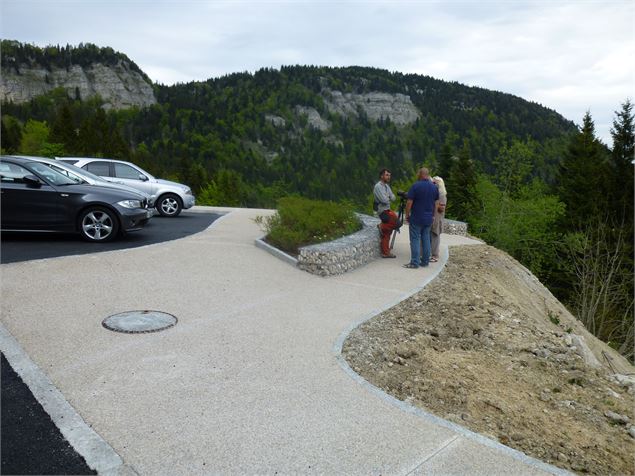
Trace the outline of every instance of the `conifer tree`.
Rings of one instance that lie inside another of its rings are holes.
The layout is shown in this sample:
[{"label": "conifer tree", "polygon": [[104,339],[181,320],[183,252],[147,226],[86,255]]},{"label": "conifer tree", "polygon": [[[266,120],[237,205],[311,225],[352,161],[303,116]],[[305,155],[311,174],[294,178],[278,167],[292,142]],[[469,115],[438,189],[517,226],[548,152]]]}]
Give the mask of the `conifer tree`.
[{"label": "conifer tree", "polygon": [[66,154],[76,154],[78,151],[78,136],[70,108],[68,103],[64,103],[58,111],[51,128],[51,141],[57,143],[62,143]]},{"label": "conifer tree", "polygon": [[475,166],[472,160],[468,141],[464,140],[463,146],[459,154],[458,160],[453,161],[449,172],[449,176],[446,185],[448,196],[447,212],[450,217],[469,222],[473,220],[478,207],[476,191],[477,176]]},{"label": "conifer tree", "polygon": [[437,170],[436,174],[444,178],[448,177],[451,167],[453,159],[453,155],[451,146],[446,142],[442,147],[439,157],[438,172]]},{"label": "conifer tree", "polygon": [[611,132],[613,140],[613,146],[610,163],[611,178],[610,183],[612,202],[615,209],[616,217],[619,221],[622,216],[632,223],[634,211],[633,207],[634,197],[634,175],[635,145],[635,128],[633,110],[633,105],[629,98],[622,105],[621,111],[616,111],[616,115]]},{"label": "conifer tree", "polygon": [[583,119],[583,125],[579,132],[572,138],[559,170],[559,179],[556,185],[556,191],[566,206],[566,212],[562,224],[567,231],[572,231],[583,228],[589,221],[605,212],[609,200],[607,196],[608,190],[607,182],[609,178],[607,158],[607,152],[605,148],[596,137],[594,123],[588,110]]},{"label": "conifer tree", "polygon": [[1,148],[4,153],[16,153],[19,149],[22,138],[22,128],[18,120],[11,116],[5,114],[2,116],[1,123],[2,129],[0,133]]}]

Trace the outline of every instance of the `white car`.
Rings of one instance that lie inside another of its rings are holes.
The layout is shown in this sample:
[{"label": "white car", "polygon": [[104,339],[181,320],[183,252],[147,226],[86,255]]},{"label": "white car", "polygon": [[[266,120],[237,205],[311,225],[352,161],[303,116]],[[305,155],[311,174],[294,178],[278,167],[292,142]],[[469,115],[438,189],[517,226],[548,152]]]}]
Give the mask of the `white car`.
[{"label": "white car", "polygon": [[92,173],[109,181],[132,187],[149,195],[157,210],[162,216],[175,217],[179,215],[182,210],[191,208],[195,203],[195,199],[190,188],[185,185],[170,181],[155,178],[149,173],[132,163],[118,160],[98,158],[59,157],[58,160],[68,163]]}]

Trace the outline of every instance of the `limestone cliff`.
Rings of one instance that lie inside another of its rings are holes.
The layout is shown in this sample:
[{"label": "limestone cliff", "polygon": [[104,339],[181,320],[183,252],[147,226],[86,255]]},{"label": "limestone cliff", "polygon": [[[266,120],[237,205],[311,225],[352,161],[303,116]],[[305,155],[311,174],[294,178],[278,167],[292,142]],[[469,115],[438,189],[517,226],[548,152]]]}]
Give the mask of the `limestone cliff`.
[{"label": "limestone cliff", "polygon": [[[328,112],[347,116],[357,117],[361,114],[365,114],[370,121],[377,121],[381,119],[388,119],[399,126],[407,125],[416,121],[421,115],[420,111],[412,102],[409,96],[397,93],[373,92],[362,94],[348,93],[324,88],[321,93],[325,105]],[[309,127],[325,132],[329,130],[331,126],[330,122],[324,119],[316,109],[312,107],[297,105],[295,109],[296,114],[306,116]]]},{"label": "limestone cliff", "polygon": [[420,115],[420,112],[412,102],[409,96],[402,94],[393,94],[381,92],[372,92],[364,94],[345,93],[328,89],[324,89],[322,93],[327,109],[332,112],[344,115],[350,115],[357,116],[360,109],[367,115],[370,120],[376,121],[382,118],[389,119],[394,123],[398,125],[405,125],[415,122]]},{"label": "limestone cliff", "polygon": [[23,63],[11,68],[3,66],[0,84],[0,99],[17,103],[23,103],[62,86],[68,93],[73,98],[78,96],[82,99],[87,99],[99,95],[104,101],[104,107],[108,109],[120,109],[135,106],[143,107],[157,103],[151,83],[138,72],[133,70],[125,61],[121,60],[113,65],[106,65],[99,63],[93,63],[87,66],[71,65],[67,68],[53,66],[48,68],[36,63]]}]

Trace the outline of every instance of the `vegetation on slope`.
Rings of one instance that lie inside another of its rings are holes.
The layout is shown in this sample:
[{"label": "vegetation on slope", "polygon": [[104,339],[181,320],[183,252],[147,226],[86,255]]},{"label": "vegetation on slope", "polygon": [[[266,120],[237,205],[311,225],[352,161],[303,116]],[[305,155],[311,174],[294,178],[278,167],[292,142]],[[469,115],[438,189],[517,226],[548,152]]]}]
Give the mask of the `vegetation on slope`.
[{"label": "vegetation on slope", "polygon": [[[281,197],[292,195],[331,201],[350,200],[361,210],[370,211],[369,198],[380,167],[391,168],[396,188],[408,188],[422,164],[446,179],[449,199],[448,217],[469,221],[473,233],[516,257],[546,283],[594,333],[633,359],[633,110],[628,100],[616,114],[611,151],[596,138],[592,118],[588,113],[580,130],[552,110],[511,95],[425,77],[359,67],[340,68],[290,66],[171,86],[155,86],[159,103],[147,108],[105,112],[98,98],[87,101],[71,99],[60,89],[22,105],[2,104],[2,150],[27,154],[105,156],[131,160],[155,174],[190,184],[201,204],[274,208]],[[326,104],[331,91],[355,94],[375,92],[402,94],[421,111],[418,120],[399,126],[386,118],[372,120],[361,110],[349,115],[337,114]],[[30,57],[50,57],[50,62],[61,61],[57,48],[40,50],[18,45]],[[322,129],[312,126],[305,111],[312,107],[329,126]],[[90,48],[85,53],[115,58],[108,49]]]}]

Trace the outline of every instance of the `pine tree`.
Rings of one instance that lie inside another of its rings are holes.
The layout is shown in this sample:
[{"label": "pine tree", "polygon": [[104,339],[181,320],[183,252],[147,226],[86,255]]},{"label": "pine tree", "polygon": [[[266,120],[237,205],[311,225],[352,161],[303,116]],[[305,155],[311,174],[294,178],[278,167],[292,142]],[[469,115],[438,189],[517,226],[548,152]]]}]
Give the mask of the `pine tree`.
[{"label": "pine tree", "polygon": [[63,143],[65,154],[76,154],[78,151],[78,137],[71,111],[68,103],[64,103],[58,111],[51,129],[51,141],[55,143]]},{"label": "pine tree", "polygon": [[11,116],[4,114],[0,120],[2,129],[0,133],[1,148],[4,153],[16,153],[19,149],[22,138],[22,128],[18,120]]},{"label": "pine tree", "polygon": [[616,111],[616,118],[613,122],[611,133],[613,140],[613,147],[610,162],[610,171],[611,175],[610,186],[613,206],[618,220],[623,216],[632,223],[634,212],[633,206],[634,200],[634,167],[633,162],[635,158],[635,128],[633,110],[633,105],[628,98],[620,111]]},{"label": "pine tree", "polygon": [[468,222],[473,221],[478,207],[476,191],[477,176],[475,166],[471,156],[469,142],[465,139],[463,146],[459,154],[458,160],[452,162],[446,186],[448,195],[447,213],[451,217]]},{"label": "pine tree", "polygon": [[582,229],[591,220],[603,214],[608,206],[609,199],[607,195],[609,174],[606,149],[596,137],[594,124],[589,111],[584,115],[582,129],[572,138],[570,144],[561,164],[556,189],[557,193],[566,206],[566,213],[562,223],[564,230],[571,231]]},{"label": "pine tree", "polygon": [[439,157],[438,171],[434,173],[444,178],[448,176],[452,165],[453,159],[453,155],[451,146],[446,142],[442,147]]}]

